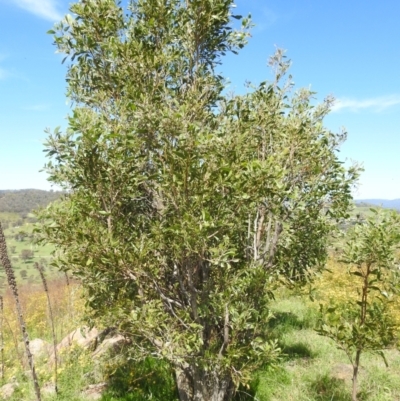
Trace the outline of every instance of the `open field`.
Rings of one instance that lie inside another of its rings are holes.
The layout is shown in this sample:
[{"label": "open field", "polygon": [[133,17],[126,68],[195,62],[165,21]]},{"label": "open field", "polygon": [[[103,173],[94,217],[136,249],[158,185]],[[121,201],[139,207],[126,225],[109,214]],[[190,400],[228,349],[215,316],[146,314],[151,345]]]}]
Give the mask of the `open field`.
[{"label": "open field", "polygon": [[[280,339],[280,344],[284,355],[280,364],[274,369],[261,370],[257,376],[255,387],[255,397],[260,401],[308,401],[312,400],[325,401],[333,400],[340,401],[350,401],[352,369],[345,354],[335,346],[332,341],[317,334],[314,329],[318,316],[318,305],[301,296],[290,296],[289,298],[283,297],[272,305],[276,317],[272,322],[272,329]],[[400,378],[398,374],[400,367],[400,354],[397,350],[385,351],[390,366],[386,368],[381,358],[375,355],[365,354],[362,358],[363,367],[360,374],[360,390],[359,399],[375,401],[392,400],[400,400]]]}]

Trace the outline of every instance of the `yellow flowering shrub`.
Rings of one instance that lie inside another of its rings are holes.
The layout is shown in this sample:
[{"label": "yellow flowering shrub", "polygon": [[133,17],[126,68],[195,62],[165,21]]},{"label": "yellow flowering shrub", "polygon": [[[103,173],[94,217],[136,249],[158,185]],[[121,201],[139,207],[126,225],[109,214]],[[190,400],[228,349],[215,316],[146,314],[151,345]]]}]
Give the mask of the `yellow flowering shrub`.
[{"label": "yellow flowering shrub", "polygon": [[[327,263],[327,268],[315,282],[315,298],[320,304],[327,305],[329,304],[344,305],[350,301],[356,301],[359,297],[357,290],[360,288],[361,278],[348,273],[348,266],[331,257]],[[397,326],[400,330],[400,298],[396,296],[390,304],[389,309],[390,314],[394,317]],[[373,298],[377,294],[371,294]]]},{"label": "yellow flowering shrub", "polygon": [[[76,283],[71,283],[68,287],[64,280],[53,280],[48,283],[49,294],[54,320],[57,343],[61,341],[66,335],[80,325],[84,308],[84,301],[81,296],[80,286]],[[3,297],[3,313],[1,330],[3,338],[3,359],[0,363],[4,365],[4,375],[6,380],[16,375],[20,372],[29,369],[25,354],[18,319],[15,308],[15,302],[11,293],[7,291]],[[19,287],[19,296],[28,333],[30,340],[39,338],[53,344],[50,317],[46,294],[42,286],[28,284]],[[41,380],[49,380],[52,375],[51,369],[37,361],[37,371]]]}]

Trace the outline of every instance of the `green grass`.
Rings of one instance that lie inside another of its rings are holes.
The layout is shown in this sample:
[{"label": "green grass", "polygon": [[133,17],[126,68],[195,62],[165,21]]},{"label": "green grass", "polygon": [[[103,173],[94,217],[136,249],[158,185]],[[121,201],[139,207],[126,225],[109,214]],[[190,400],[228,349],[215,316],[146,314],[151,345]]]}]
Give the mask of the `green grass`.
[{"label": "green grass", "polygon": [[[282,298],[277,300],[273,305],[275,319],[272,323],[273,332],[279,337],[279,342],[284,354],[280,364],[274,369],[266,369],[258,372],[255,388],[255,399],[262,401],[351,401],[351,374],[346,377],[339,377],[336,373],[337,368],[345,367],[351,371],[347,357],[331,340],[320,336],[315,333],[313,326],[317,319],[317,307],[303,297],[286,295]],[[379,356],[368,354],[364,354],[361,359],[362,369],[359,376],[359,401],[377,401],[400,400],[400,355],[398,351],[393,350],[385,352],[390,364],[387,369]]]},{"label": "green grass", "polygon": [[[313,329],[318,317],[317,307],[303,296],[295,296],[285,291],[271,306],[275,317],[269,323],[272,337],[277,337],[283,353],[279,363],[275,366],[266,367],[255,373],[250,388],[240,388],[233,401],[351,401],[351,368],[345,354],[330,340],[317,334]],[[127,354],[105,358],[101,363],[92,361],[90,353],[75,348],[64,357],[59,376],[60,396],[44,396],[45,401],[87,401],[81,391],[94,383],[108,381],[108,389],[102,396],[101,401],[178,401],[172,371],[166,364],[150,358],[138,364]],[[389,401],[400,400],[400,353],[394,350],[385,352],[390,365],[388,369],[379,357],[369,354],[363,354],[361,361],[362,368],[360,372],[359,401]],[[22,373],[17,376],[20,387],[12,400],[26,401],[33,399],[32,384]],[[45,364],[38,363],[38,370],[42,384],[51,380],[51,372]]]},{"label": "green grass", "polygon": [[[20,241],[16,239],[16,235],[21,231],[25,232],[29,235],[31,234],[34,226],[33,224],[21,219],[17,214],[7,213],[0,213],[0,221],[5,221],[9,223],[9,227],[4,230],[10,259],[15,272],[16,278],[20,284],[29,283],[39,283],[40,278],[38,273],[34,266],[36,262],[41,263],[44,267],[46,274],[49,278],[54,277],[60,274],[49,264],[53,247],[49,245],[42,246],[34,245],[31,239],[27,237]],[[33,259],[23,260],[20,255],[23,249],[33,250]],[[4,292],[7,286],[4,272],[0,270],[0,293]],[[18,220],[22,221],[22,225],[14,227],[13,224]]]}]

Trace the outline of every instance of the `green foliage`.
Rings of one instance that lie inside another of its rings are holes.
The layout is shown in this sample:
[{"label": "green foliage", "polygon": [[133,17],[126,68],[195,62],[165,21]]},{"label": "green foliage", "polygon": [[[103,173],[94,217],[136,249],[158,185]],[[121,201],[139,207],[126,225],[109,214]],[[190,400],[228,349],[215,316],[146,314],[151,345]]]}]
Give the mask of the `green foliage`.
[{"label": "green foliage", "polygon": [[359,295],[354,299],[349,297],[347,304],[321,306],[321,319],[318,333],[334,340],[341,349],[345,351],[354,368],[353,383],[353,400],[356,400],[356,389],[357,377],[361,354],[366,351],[371,351],[381,355],[387,365],[383,350],[394,346],[398,340],[395,321],[388,307],[394,296],[398,294],[399,285],[398,256],[398,249],[400,242],[400,216],[396,213],[384,213],[371,209],[374,214],[363,223],[357,224],[349,233],[343,253],[342,262],[349,265],[348,273],[359,280],[353,291]]},{"label": "green foliage", "polygon": [[169,365],[162,361],[149,357],[142,361],[138,362],[131,359],[126,359],[123,363],[119,362],[117,367],[112,370],[108,388],[102,399],[105,401],[111,400],[142,401],[146,400],[163,401],[176,401],[178,397],[174,380],[173,373]]},{"label": "green foliage", "polygon": [[26,261],[33,258],[34,254],[35,253],[31,250],[27,249],[22,249],[20,256],[22,260]]},{"label": "green foliage", "polygon": [[333,133],[324,128],[323,121],[331,105],[331,99],[316,107],[312,106],[312,92],[303,89],[289,97],[290,79],[285,83],[283,79],[289,64],[280,50],[270,59],[277,76],[274,82],[261,84],[245,95],[228,97],[223,94],[224,80],[214,69],[227,51],[235,52],[245,45],[251,20],[243,18],[240,30],[232,29],[230,20],[242,18],[231,14],[232,0],[199,1],[134,0],[126,10],[111,0],[86,0],[71,5],[75,18],[68,16],[53,31],[56,46],[71,62],[68,71],[68,93],[75,105],[66,133],[57,129],[47,137],[46,152],[51,159],[46,167],[51,181],[69,191],[63,201],[52,205],[40,214],[42,240],[56,245],[58,250],[54,264],[82,278],[92,319],[101,318],[109,325],[116,325],[136,342],[139,360],[151,355],[166,361],[176,370],[178,387],[191,399],[196,391],[207,398],[213,390],[229,396],[234,388],[250,381],[252,372],[259,366],[275,361],[279,352],[276,342],[269,340],[270,299],[280,282],[305,282],[325,263],[327,238],[333,227],[334,220],[346,216],[351,200],[350,189],[357,175],[357,168],[346,170],[338,159],[337,150],[346,135]]}]

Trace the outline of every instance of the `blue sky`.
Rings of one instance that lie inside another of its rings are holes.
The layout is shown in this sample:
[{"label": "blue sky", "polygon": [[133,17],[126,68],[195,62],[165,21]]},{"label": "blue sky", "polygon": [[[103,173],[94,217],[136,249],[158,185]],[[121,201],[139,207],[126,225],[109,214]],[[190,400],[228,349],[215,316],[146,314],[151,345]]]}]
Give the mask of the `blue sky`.
[{"label": "blue sky", "polygon": [[[267,64],[268,57],[274,52],[275,46],[287,49],[287,55],[292,61],[291,72],[297,87],[306,86],[317,92],[317,99],[321,100],[331,93],[337,100],[334,109],[326,120],[326,125],[335,132],[344,126],[348,132],[348,139],[342,148],[340,156],[343,160],[354,160],[363,164],[365,168],[355,198],[400,198],[400,23],[400,2],[396,0],[343,1],[289,0],[237,0],[237,12],[244,15],[250,12],[256,25],[248,46],[237,56],[227,56],[221,69],[230,80],[232,89],[240,93],[246,80],[257,83],[271,77]],[[68,10],[69,0],[0,0],[0,172],[0,189],[37,188],[50,189],[45,174],[39,172],[45,162],[42,143],[45,138],[44,129],[48,127],[66,126],[65,117],[70,111],[65,96],[65,78],[66,66],[61,64],[62,57],[55,52],[51,36],[45,34]]]}]

